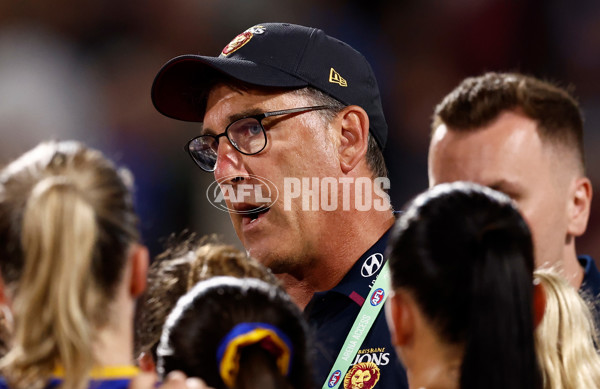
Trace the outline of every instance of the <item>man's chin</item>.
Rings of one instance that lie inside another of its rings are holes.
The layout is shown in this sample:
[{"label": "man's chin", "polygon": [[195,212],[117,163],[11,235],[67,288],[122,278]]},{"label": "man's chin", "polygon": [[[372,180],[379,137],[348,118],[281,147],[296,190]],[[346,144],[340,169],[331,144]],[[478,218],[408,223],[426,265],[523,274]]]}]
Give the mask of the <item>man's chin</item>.
[{"label": "man's chin", "polygon": [[269,255],[270,251],[264,247],[266,246],[255,243],[251,244],[245,244],[247,254],[251,257],[259,262],[265,266],[268,266],[271,260]]},{"label": "man's chin", "polygon": [[287,261],[281,260],[281,256],[276,252],[277,247],[270,251],[267,245],[262,245],[251,247],[246,249],[248,256],[249,256],[255,259],[259,262],[264,266],[270,269],[274,274],[285,273],[289,270],[288,268]]}]

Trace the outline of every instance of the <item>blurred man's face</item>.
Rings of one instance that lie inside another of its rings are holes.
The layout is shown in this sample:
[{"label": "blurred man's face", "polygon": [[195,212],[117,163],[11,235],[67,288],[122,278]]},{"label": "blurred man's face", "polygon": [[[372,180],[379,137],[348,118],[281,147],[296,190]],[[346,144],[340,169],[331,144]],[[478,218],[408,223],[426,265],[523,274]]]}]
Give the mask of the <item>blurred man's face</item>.
[{"label": "blurred man's face", "polygon": [[563,259],[567,235],[569,191],[571,172],[566,166],[571,166],[555,149],[540,139],[535,122],[517,111],[504,111],[489,125],[469,131],[454,131],[441,124],[436,130],[431,141],[429,153],[429,185],[433,186],[441,183],[457,181],[472,181],[503,192],[511,197],[517,204],[532,231],[537,266],[559,264]]}]

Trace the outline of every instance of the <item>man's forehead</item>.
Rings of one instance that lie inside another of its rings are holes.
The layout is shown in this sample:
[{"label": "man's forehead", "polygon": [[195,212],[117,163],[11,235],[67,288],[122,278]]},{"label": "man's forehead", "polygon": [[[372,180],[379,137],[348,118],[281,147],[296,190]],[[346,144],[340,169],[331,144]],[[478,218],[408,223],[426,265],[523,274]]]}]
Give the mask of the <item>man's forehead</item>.
[{"label": "man's forehead", "polygon": [[201,134],[213,134],[223,132],[226,126],[231,122],[238,119],[242,115],[250,113],[251,108],[255,112],[259,109],[260,99],[252,99],[252,93],[248,94],[245,90],[236,88],[225,84],[218,84],[212,88],[208,94],[204,114],[204,118],[201,124]]},{"label": "man's forehead", "polygon": [[507,194],[511,195],[523,192],[526,183],[523,182],[524,176],[517,174],[513,174],[510,170],[502,169],[489,169],[484,167],[480,169],[472,168],[467,170],[451,169],[441,172],[434,172],[430,178],[430,186],[459,181],[464,181],[473,182]]},{"label": "man's forehead", "polygon": [[215,108],[222,109],[227,109],[231,111],[242,110],[249,110],[255,108],[263,108],[267,109],[274,108],[280,109],[275,104],[288,100],[295,100],[301,97],[289,90],[258,88],[248,88],[240,89],[231,87],[231,86],[222,84],[212,88],[208,95],[205,113],[205,119],[210,110]]},{"label": "man's forehead", "polygon": [[247,84],[223,83],[219,83],[212,87],[208,93],[208,103],[212,100],[224,98],[229,96],[243,98],[265,100],[270,100],[280,96],[287,95],[299,97],[296,93],[292,93],[297,89],[267,87],[255,86]]},{"label": "man's forehead", "polygon": [[222,104],[237,98],[243,97],[246,93],[246,91],[224,84],[218,84],[211,88],[207,95],[206,103],[205,118],[207,114],[211,109],[211,108],[218,104]]},{"label": "man's forehead", "polygon": [[478,128],[463,130],[459,130],[441,125],[432,137],[432,149],[438,149],[448,152],[453,152],[459,156],[467,158],[477,155],[489,157],[496,156],[506,156],[518,159],[535,155],[541,155],[548,147],[543,142],[537,129],[537,124],[530,120],[514,120],[497,121],[489,125]]},{"label": "man's forehead", "polygon": [[430,186],[448,182],[463,181],[474,182],[511,195],[521,193],[531,180],[535,180],[541,176],[552,175],[556,168],[551,162],[550,156],[542,150],[518,150],[491,144],[472,144],[465,147],[453,142],[449,142],[437,148],[434,147],[429,162],[429,178]]},{"label": "man's forehead", "polygon": [[204,134],[218,133],[223,132],[226,126],[234,121],[245,117],[259,114],[270,111],[296,107],[299,101],[303,100],[302,96],[289,89],[273,88],[248,87],[240,88],[226,84],[219,84],[212,88],[208,95],[206,107],[204,115],[204,120],[201,124],[201,133]]}]

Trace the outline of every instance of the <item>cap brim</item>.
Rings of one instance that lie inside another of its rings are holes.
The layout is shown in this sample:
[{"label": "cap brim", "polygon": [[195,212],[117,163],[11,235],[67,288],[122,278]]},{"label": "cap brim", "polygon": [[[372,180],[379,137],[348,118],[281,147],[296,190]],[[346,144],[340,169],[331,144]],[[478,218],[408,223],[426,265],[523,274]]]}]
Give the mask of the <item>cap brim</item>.
[{"label": "cap brim", "polygon": [[307,82],[274,67],[245,60],[217,57],[209,57],[189,55],[174,58],[165,64],[158,73],[153,83],[151,93],[152,102],[157,110],[165,116],[185,121],[203,121],[205,107],[202,102],[202,97],[206,95],[206,89],[214,84],[210,81],[216,74],[220,73],[249,84],[267,87],[294,88],[308,86]]}]

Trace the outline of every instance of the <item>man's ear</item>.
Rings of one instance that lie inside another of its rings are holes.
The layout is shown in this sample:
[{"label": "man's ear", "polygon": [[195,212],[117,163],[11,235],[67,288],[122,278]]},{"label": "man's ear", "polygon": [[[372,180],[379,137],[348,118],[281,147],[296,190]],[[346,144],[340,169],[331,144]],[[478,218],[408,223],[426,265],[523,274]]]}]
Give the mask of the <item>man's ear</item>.
[{"label": "man's ear", "polygon": [[414,320],[412,308],[406,294],[402,292],[393,292],[388,298],[386,304],[388,307],[386,310],[388,321],[388,326],[390,329],[392,345],[396,346],[403,346],[409,343],[414,333]]},{"label": "man's ear", "polygon": [[368,146],[369,126],[369,119],[367,114],[360,106],[352,105],[343,109],[339,114],[341,125],[340,142],[338,152],[342,171],[346,173],[350,172],[364,157],[367,151]]},{"label": "man's ear", "polygon": [[590,180],[585,177],[580,177],[574,181],[571,189],[568,210],[568,221],[567,230],[568,234],[574,237],[581,236],[586,230],[589,217],[592,197],[592,186]]},{"label": "man's ear", "polygon": [[139,244],[134,244],[131,249],[130,253],[131,269],[130,290],[130,294],[135,298],[142,294],[146,287],[147,277],[147,272],[149,264],[149,253],[147,247]]},{"label": "man's ear", "polygon": [[546,305],[546,295],[543,284],[538,281],[534,282],[533,297],[533,303],[534,325],[536,329],[543,319],[545,311]]}]

